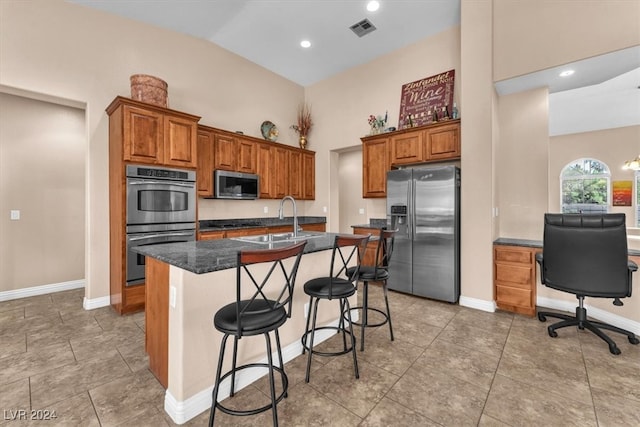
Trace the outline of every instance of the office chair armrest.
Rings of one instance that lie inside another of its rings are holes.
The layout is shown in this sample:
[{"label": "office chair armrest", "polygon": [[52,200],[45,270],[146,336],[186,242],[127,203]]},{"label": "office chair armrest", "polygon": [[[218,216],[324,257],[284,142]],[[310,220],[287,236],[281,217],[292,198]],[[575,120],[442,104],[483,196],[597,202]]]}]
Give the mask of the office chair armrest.
[{"label": "office chair armrest", "polygon": [[628,267],[629,271],[634,272],[638,270],[638,266],[634,261],[630,260],[628,260]]},{"label": "office chair armrest", "polygon": [[535,254],[535,259],[538,264],[539,264],[540,268],[539,267],[540,273],[540,280],[542,284],[545,284],[544,265],[544,257],[542,252],[539,252]]}]

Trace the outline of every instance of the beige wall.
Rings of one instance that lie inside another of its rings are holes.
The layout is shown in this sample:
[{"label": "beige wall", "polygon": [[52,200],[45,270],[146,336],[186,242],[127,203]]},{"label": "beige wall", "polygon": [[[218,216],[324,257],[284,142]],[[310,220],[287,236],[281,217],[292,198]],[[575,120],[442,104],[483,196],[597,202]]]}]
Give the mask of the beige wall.
[{"label": "beige wall", "polygon": [[[0,292],[84,279],[85,235],[85,169],[86,151],[85,112],[79,109],[12,95],[0,93]],[[20,210],[20,220],[10,220],[10,210]]]},{"label": "beige wall", "polygon": [[[551,137],[549,153],[549,177],[548,196],[549,212],[560,212],[560,174],[563,168],[572,161],[582,158],[594,158],[603,162],[609,167],[611,174],[611,181],[626,180],[635,181],[633,171],[626,171],[621,168],[625,161],[635,158],[640,152],[640,125],[620,128]],[[628,227],[635,227],[635,210],[636,204],[635,200],[632,207],[610,207],[610,212],[620,212],[626,214]]]},{"label": "beige wall", "polygon": [[[443,32],[351,69],[306,88],[306,99],[312,106],[316,126],[310,136],[310,148],[316,150],[316,201],[307,205],[311,211],[318,211],[328,202],[328,212],[329,230],[334,231],[346,230],[351,224],[342,224],[339,218],[364,224],[371,218],[381,218],[386,216],[386,199],[362,199],[361,181],[340,183],[338,163],[342,157],[337,151],[352,147],[360,151],[361,143],[360,139],[370,131],[367,118],[370,114],[383,115],[388,112],[389,126],[397,126],[399,111],[400,89],[403,84],[455,68],[457,74],[454,95],[463,115],[464,108],[459,99],[460,57],[460,28],[456,27]],[[365,208],[365,218],[359,215],[355,218],[340,210],[339,199],[349,197],[353,204]]]},{"label": "beige wall", "polygon": [[542,240],[543,216],[547,211],[549,143],[548,128],[548,92],[546,88],[541,88],[506,96],[499,97],[498,113],[500,132],[495,166],[498,197],[500,201],[498,220],[501,237]]},{"label": "beige wall", "polygon": [[[225,50],[205,41],[117,17],[60,0],[4,1],[0,3],[0,84],[86,103],[88,116],[87,131],[88,136],[87,189],[88,229],[85,274],[87,282],[86,297],[92,299],[109,296],[108,193],[108,120],[104,110],[116,95],[130,96],[129,76],[136,73],[146,73],[161,77],[169,83],[169,104],[171,108],[202,116],[201,123],[232,130],[243,130],[247,135],[260,136],[259,127],[263,120],[271,120],[281,128],[280,142],[295,145],[295,134],[286,130],[294,120],[298,103],[305,97],[303,88]],[[233,212],[245,216],[262,216],[262,205],[255,202],[237,207]],[[215,200],[205,210],[216,212]]]},{"label": "beige wall", "polygon": [[493,116],[495,100],[495,92],[493,88],[491,60],[492,56],[492,28],[491,21],[492,5],[491,1],[473,1],[462,0],[461,19],[461,64],[463,69],[461,87],[461,120],[461,148],[462,152],[461,175],[461,297],[484,301],[493,301],[492,255],[492,243],[494,237],[492,211],[494,205],[493,176],[494,162],[493,145],[495,132]]},{"label": "beige wall", "polygon": [[636,45],[640,43],[640,2],[636,0],[610,0],[604,1],[582,0],[494,0],[493,30],[494,40],[493,72],[494,80],[498,81]]}]

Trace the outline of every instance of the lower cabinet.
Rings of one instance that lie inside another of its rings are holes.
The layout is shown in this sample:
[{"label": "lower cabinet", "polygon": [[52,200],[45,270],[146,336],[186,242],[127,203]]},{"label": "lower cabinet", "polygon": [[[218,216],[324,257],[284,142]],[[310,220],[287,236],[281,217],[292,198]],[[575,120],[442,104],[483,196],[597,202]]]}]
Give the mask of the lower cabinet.
[{"label": "lower cabinet", "polygon": [[364,254],[362,261],[362,265],[371,266],[375,265],[376,257],[376,252],[378,245],[378,238],[380,235],[380,229],[367,228],[361,227],[353,227],[353,234],[364,235],[371,235]]},{"label": "lower cabinet", "polygon": [[[202,231],[198,233],[198,240],[207,240],[258,235],[272,233],[284,233],[293,231],[293,225],[283,225],[281,226],[274,226],[253,228],[241,228],[226,230]],[[300,227],[305,231],[311,231],[326,232],[326,223],[313,223],[311,224],[301,224]]]},{"label": "lower cabinet", "polygon": [[499,245],[494,245],[493,263],[494,267],[494,290],[497,307],[502,310],[513,312],[530,316],[534,316],[536,311],[536,271],[535,254],[539,249],[526,247]]}]

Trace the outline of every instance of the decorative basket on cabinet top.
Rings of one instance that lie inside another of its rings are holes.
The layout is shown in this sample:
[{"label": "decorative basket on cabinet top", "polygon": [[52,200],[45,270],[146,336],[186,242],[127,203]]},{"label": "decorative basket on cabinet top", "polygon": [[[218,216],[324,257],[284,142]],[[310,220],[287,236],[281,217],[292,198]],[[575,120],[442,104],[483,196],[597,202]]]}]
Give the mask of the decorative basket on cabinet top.
[{"label": "decorative basket on cabinet top", "polygon": [[142,74],[135,74],[130,77],[131,87],[131,98],[143,102],[167,108],[168,106],[168,84],[163,80],[154,76]]}]

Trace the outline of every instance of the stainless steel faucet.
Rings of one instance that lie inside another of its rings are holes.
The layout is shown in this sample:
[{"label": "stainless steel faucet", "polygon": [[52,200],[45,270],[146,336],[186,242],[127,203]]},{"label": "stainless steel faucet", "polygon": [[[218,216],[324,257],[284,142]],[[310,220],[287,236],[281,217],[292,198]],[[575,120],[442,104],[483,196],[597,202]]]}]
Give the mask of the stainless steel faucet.
[{"label": "stainless steel faucet", "polygon": [[284,197],[283,197],[280,203],[279,210],[279,219],[283,219],[284,218],[283,211],[283,205],[285,201],[286,200],[290,200],[292,202],[293,208],[293,229],[294,237],[298,237],[298,225],[297,208],[295,199],[291,196],[286,196]]}]

